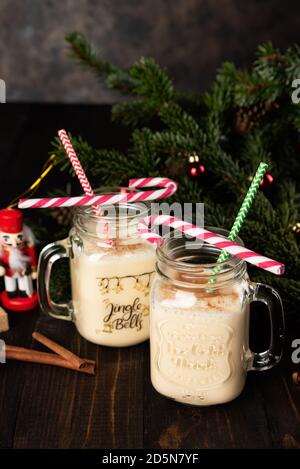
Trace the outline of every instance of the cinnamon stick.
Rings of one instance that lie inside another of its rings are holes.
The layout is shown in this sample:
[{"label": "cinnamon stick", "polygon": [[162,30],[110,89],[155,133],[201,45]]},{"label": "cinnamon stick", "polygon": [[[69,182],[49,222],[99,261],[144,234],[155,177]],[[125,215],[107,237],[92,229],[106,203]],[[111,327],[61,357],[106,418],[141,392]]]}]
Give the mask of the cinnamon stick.
[{"label": "cinnamon stick", "polygon": [[66,368],[92,375],[95,375],[95,361],[84,359],[84,363],[80,367],[76,366],[72,363],[59,355],[50,353],[37,351],[29,349],[10,345],[6,345],[5,349],[6,353],[6,358],[9,360],[15,360],[29,362],[33,363],[46,364]]},{"label": "cinnamon stick", "polygon": [[86,360],[79,357],[70,351],[45,336],[44,335],[37,332],[33,332],[32,337],[37,341],[45,346],[63,358],[71,363],[74,367],[79,368],[84,367]]}]

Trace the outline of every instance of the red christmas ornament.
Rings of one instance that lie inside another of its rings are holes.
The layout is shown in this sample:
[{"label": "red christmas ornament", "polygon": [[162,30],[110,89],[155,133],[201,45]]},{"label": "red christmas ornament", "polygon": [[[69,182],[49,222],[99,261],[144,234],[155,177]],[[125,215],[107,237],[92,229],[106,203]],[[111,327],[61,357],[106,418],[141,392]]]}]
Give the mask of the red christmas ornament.
[{"label": "red christmas ornament", "polygon": [[295,371],[292,375],[293,382],[296,384],[300,385],[300,373],[296,372]]},{"label": "red christmas ornament", "polygon": [[263,190],[270,190],[273,184],[274,180],[273,176],[269,173],[266,173],[263,178],[260,184],[260,188]]},{"label": "red christmas ornament", "polygon": [[23,225],[23,215],[20,210],[7,208],[0,210],[0,276],[4,278],[4,283],[5,289],[1,294],[1,302],[5,308],[15,311],[24,311],[35,308],[38,304],[37,293],[33,290],[32,280],[36,278],[36,271],[37,265],[33,234],[29,228]]},{"label": "red christmas ornament", "polygon": [[[274,178],[270,173],[266,173],[263,178],[260,184],[259,188],[262,190],[269,191],[271,188],[274,182]],[[253,177],[251,176],[247,179],[251,182],[252,182]]]},{"label": "red christmas ornament", "polygon": [[188,160],[187,173],[189,177],[194,178],[201,178],[205,172],[205,168],[203,164],[200,162],[199,157],[198,155],[190,155]]}]

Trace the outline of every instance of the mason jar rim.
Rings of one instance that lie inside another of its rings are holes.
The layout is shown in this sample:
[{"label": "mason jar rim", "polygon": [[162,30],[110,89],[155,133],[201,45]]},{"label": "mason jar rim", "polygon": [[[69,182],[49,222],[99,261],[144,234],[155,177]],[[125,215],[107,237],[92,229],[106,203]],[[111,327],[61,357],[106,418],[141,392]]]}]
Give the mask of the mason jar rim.
[{"label": "mason jar rim", "polygon": [[[167,249],[169,243],[177,239],[188,242],[188,238],[184,234],[180,236],[174,232],[163,237],[164,242],[157,249],[157,259],[156,268],[158,273],[172,281],[176,281],[176,283],[189,284],[189,282],[182,281],[169,277],[166,273],[166,269],[162,269],[161,263],[170,269],[185,274],[190,275],[192,279],[199,278],[206,279],[217,275],[213,272],[217,268],[221,270],[217,274],[218,278],[227,282],[238,277],[242,277],[246,271],[246,262],[242,259],[238,258],[231,254],[225,261],[220,263],[216,262],[203,262],[193,263],[171,257],[172,247],[168,253]],[[201,240],[199,240],[199,248],[206,253],[207,257],[210,254],[217,259],[218,255],[221,253],[222,249],[216,247],[203,242],[200,247]],[[222,228],[212,227],[206,227],[209,231],[216,232],[221,231],[228,234],[230,232]],[[235,241],[239,244],[244,245],[242,239],[238,237]],[[193,284],[193,287],[204,287],[205,285],[201,284],[197,285]],[[199,253],[199,249],[194,249],[195,256]],[[187,250],[185,251],[188,252],[193,253],[193,249]],[[173,248],[173,254],[176,249],[177,248]],[[184,244],[180,247],[184,249]],[[220,286],[220,282],[218,282],[218,287]]]}]

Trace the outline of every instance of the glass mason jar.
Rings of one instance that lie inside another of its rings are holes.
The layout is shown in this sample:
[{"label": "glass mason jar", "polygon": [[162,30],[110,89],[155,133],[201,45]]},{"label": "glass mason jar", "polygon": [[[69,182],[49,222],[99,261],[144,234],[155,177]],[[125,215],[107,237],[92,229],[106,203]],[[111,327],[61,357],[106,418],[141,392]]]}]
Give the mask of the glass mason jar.
[{"label": "glass mason jar", "polygon": [[[193,244],[193,250],[186,245],[187,238],[171,236],[157,251],[156,276],[152,284],[150,303],[151,380],[154,387],[159,393],[179,402],[200,406],[224,403],[233,399],[242,392],[248,370],[267,370],[280,361],[282,353],[284,328],[284,319],[281,299],[276,291],[269,286],[251,282],[246,271],[246,262],[231,255],[224,263],[215,264],[221,250],[197,240]],[[249,310],[251,301],[260,301],[268,305],[271,327],[271,341],[269,350],[261,353],[253,353],[249,348]],[[216,274],[216,266],[222,267]]]},{"label": "glass mason jar", "polygon": [[[54,318],[74,321],[78,332],[87,340],[97,344],[116,347],[134,345],[149,339],[149,289],[155,266],[155,249],[140,237],[137,231],[138,219],[149,214],[149,205],[142,203],[125,203],[117,206],[104,206],[102,214],[98,214],[92,207],[77,207],[74,212],[74,221],[68,238],[48,245],[41,252],[38,269],[38,292],[41,306],[44,311]],[[63,257],[69,257],[71,278],[72,302],[59,305],[50,299],[50,280],[53,263]]]}]

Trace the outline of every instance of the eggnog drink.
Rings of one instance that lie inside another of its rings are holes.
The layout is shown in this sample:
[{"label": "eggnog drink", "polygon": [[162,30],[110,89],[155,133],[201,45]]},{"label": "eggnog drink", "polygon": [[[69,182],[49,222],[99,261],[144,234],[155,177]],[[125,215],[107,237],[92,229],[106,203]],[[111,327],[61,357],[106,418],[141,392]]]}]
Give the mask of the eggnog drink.
[{"label": "eggnog drink", "polygon": [[162,394],[181,402],[197,405],[208,405],[230,401],[240,394],[244,386],[248,364],[251,354],[248,349],[248,337],[249,305],[243,301],[243,288],[233,287],[225,291],[216,293],[181,290],[154,286],[155,293],[152,298],[151,311],[151,378],[153,386]]},{"label": "eggnog drink", "polygon": [[77,255],[75,248],[74,256],[71,260],[71,278],[74,313],[74,319],[79,333],[88,340],[94,343],[118,347],[136,344],[149,339],[149,289],[154,270],[155,258],[155,252],[152,246],[142,241],[134,244],[127,243],[123,244],[119,243],[111,248],[100,247],[96,244],[85,242],[82,252]]},{"label": "eggnog drink", "polygon": [[[183,403],[203,406],[228,402],[240,394],[245,384],[246,375],[249,370],[267,370],[280,361],[283,348],[284,318],[281,300],[277,292],[267,285],[250,282],[244,261],[232,255],[223,263],[216,263],[221,250],[197,240],[187,243],[187,237],[178,238],[172,233],[157,250],[156,275],[151,288],[150,311],[151,381],[156,390],[167,397]],[[259,353],[253,353],[249,348],[249,311],[251,301],[260,301],[268,305],[271,322],[271,340],[269,350]]]},{"label": "eggnog drink", "polygon": [[[130,346],[149,339],[149,291],[155,268],[155,248],[140,237],[137,227],[139,219],[149,214],[149,203],[125,203],[100,208],[93,207],[75,207],[73,225],[67,239],[50,244],[42,250],[39,261],[38,289],[41,308],[48,314],[57,319],[74,321],[79,333],[86,339],[96,344],[117,347]],[[52,301],[50,293],[50,280],[53,263],[60,259],[69,257],[72,293],[71,301],[59,304]],[[113,192],[108,188],[109,193]]]}]

